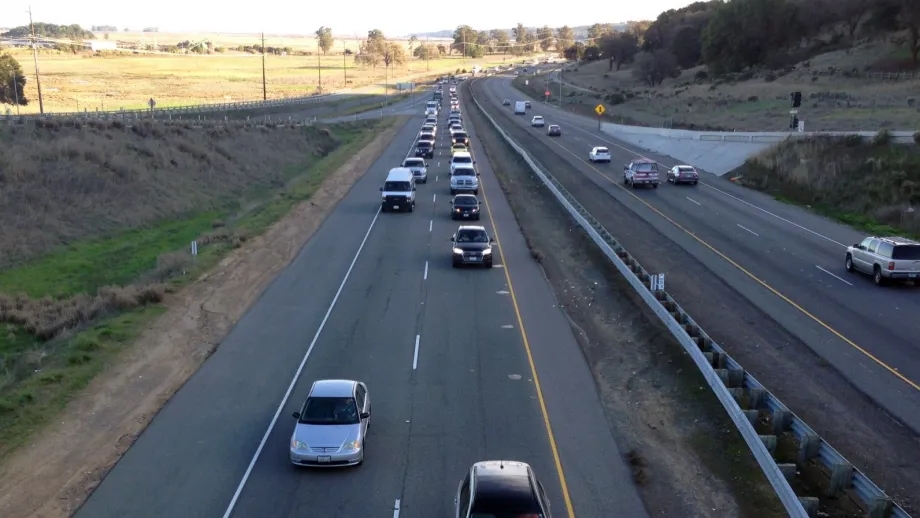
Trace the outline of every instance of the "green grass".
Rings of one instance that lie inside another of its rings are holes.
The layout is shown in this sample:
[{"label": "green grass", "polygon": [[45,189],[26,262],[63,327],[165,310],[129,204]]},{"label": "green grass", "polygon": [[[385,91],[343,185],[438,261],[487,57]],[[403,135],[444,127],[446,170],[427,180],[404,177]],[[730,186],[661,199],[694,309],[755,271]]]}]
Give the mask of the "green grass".
[{"label": "green grass", "polygon": [[[352,126],[334,126],[334,132],[342,144],[321,160],[309,157],[301,165],[285,169],[286,185],[279,189],[255,188],[243,201],[228,202],[228,210],[204,212],[123,233],[117,236],[74,244],[29,264],[0,273],[0,293],[25,293],[34,298],[47,296],[65,297],[80,293],[94,294],[99,287],[112,284],[125,285],[141,279],[155,269],[160,254],[187,249],[193,239],[212,229],[215,219],[225,220],[232,231],[251,236],[263,232],[289,212],[293,206],[311,197],[329,175],[392,123],[390,118],[382,121]],[[12,324],[0,324],[0,461],[7,456],[63,409],[73,396],[85,387],[137,338],[152,320],[167,310],[163,305],[150,305],[99,319],[69,335],[42,343]],[[187,273],[170,281],[175,289],[187,284],[218,263],[234,245],[226,241],[219,241],[199,248],[199,255]]]}]

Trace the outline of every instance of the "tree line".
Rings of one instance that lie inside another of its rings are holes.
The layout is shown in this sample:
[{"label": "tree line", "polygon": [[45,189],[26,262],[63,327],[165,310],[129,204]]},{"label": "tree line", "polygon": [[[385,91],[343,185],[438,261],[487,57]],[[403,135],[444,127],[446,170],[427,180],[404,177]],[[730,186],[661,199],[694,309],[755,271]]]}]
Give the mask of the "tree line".
[{"label": "tree line", "polygon": [[[95,39],[95,35],[91,31],[83,29],[80,25],[76,24],[66,25],[61,25],[39,22],[34,22],[35,37],[41,37],[59,39],[84,40]],[[32,36],[32,27],[25,25],[10,29],[4,33],[0,33],[0,36],[10,38],[26,38]]]},{"label": "tree line", "polygon": [[587,60],[608,59],[611,70],[633,62],[633,75],[652,86],[660,84],[665,78],[677,76],[681,70],[705,64],[710,75],[740,72],[749,68],[782,69],[819,52],[848,47],[858,38],[888,37],[903,30],[904,36],[891,39],[904,45],[911,55],[913,67],[917,69],[920,50],[920,0],[710,0],[663,12],[652,22],[630,24],[625,32],[616,32],[601,23],[591,27],[588,40],[562,48],[562,52],[568,59]]}]

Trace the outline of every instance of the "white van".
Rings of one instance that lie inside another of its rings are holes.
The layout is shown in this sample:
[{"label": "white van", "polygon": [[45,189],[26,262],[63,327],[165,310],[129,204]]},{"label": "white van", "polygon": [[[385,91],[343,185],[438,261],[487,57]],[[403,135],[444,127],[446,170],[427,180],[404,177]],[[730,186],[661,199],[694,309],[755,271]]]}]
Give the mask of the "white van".
[{"label": "white van", "polygon": [[413,212],[415,205],[415,196],[416,188],[414,176],[412,170],[406,167],[397,167],[391,169],[387,176],[384,186],[380,188],[382,199],[381,212],[397,211],[403,211]]},{"label": "white van", "polygon": [[461,166],[467,166],[472,167],[475,162],[469,152],[457,152],[451,157],[450,166],[450,171],[452,175],[456,167]]},{"label": "white van", "polygon": [[514,113],[515,115],[524,114],[526,113],[526,103],[523,101],[516,101],[514,109]]}]

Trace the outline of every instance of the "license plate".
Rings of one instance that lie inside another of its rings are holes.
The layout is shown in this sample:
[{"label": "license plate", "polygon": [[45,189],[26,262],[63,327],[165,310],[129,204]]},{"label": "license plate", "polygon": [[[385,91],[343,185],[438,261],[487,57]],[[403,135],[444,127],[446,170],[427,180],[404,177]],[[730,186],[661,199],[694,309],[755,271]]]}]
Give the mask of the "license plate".
[{"label": "license plate", "polygon": [[331,456],[318,456],[317,461],[320,463],[327,463],[331,462]]},{"label": "license plate", "polygon": [[463,217],[469,217],[469,214],[467,213],[465,213],[464,212]]},{"label": "license plate", "polygon": [[391,207],[395,210],[397,210],[401,207],[398,205],[394,205]]},{"label": "license plate", "polygon": [[907,276],[909,276],[909,278],[916,278],[918,274],[915,273],[911,273]]}]

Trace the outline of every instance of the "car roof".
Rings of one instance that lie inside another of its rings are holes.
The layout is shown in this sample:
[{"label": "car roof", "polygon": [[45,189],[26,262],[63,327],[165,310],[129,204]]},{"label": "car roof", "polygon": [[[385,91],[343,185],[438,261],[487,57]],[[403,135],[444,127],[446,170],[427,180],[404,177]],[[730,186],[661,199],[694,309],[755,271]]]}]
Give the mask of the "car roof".
[{"label": "car roof", "polygon": [[895,245],[920,245],[920,242],[908,238],[897,236],[889,236],[885,237],[869,236],[874,239],[875,239]]},{"label": "car roof", "polygon": [[471,225],[462,225],[458,227],[458,232],[462,230],[480,230],[484,231],[486,230],[484,226],[478,225],[475,226]]},{"label": "car roof", "polygon": [[534,118],[543,118],[543,116],[537,115],[535,115]]},{"label": "car roof", "polygon": [[468,157],[472,158],[471,154],[468,152],[459,152],[455,154],[454,153],[454,157]]},{"label": "car roof", "polygon": [[343,379],[328,379],[326,380],[318,380],[314,382],[310,392],[309,397],[348,397],[353,395],[356,381]]},{"label": "car roof", "polygon": [[653,164],[657,163],[656,161],[646,158],[638,158],[631,161],[634,163],[649,163]]},{"label": "car roof", "polygon": [[514,461],[483,461],[475,463],[471,469],[475,482],[475,492],[474,501],[484,501],[507,502],[511,500],[517,500],[523,503],[533,502],[536,497],[532,480],[533,472],[528,464]]},{"label": "car roof", "polygon": [[424,162],[424,159],[423,159],[419,157],[407,157],[404,161],[404,163],[413,162]]},{"label": "car roof", "polygon": [[694,170],[696,169],[692,166],[684,164],[685,165],[678,165],[674,167],[681,168],[694,169]]}]

